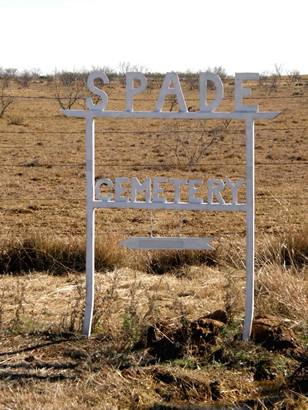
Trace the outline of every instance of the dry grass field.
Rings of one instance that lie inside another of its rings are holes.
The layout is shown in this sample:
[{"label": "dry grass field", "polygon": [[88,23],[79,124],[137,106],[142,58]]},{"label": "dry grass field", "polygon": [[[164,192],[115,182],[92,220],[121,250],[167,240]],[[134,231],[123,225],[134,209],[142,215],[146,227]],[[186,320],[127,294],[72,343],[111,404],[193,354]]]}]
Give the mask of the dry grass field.
[{"label": "dry grass field", "polygon": [[[248,103],[259,104],[260,110],[282,112],[275,120],[256,123],[256,314],[252,341],[246,344],[240,340],[244,313],[245,267],[245,215],[240,213],[121,210],[98,210],[96,214],[97,251],[96,298],[93,336],[89,339],[81,338],[85,277],[85,121],[80,119],[67,118],[61,113],[54,81],[38,79],[25,86],[12,79],[3,94],[16,97],[0,119],[1,220],[0,247],[0,409],[203,409],[207,408],[288,409],[307,409],[307,342],[308,338],[307,269],[308,247],[307,209],[308,119],[308,76],[294,79],[286,76],[274,80],[269,76],[253,86],[253,96]],[[217,121],[107,120],[96,120],[96,177],[137,176],[140,180],[148,176],[198,178],[245,177],[245,132],[243,123]],[[132,251],[120,247],[119,241],[131,235],[213,236],[214,252],[156,252]],[[125,88],[116,77],[107,88],[110,100],[108,109],[125,110]],[[150,90],[137,97],[135,109],[154,111],[160,80]],[[220,110],[233,111],[234,79],[225,79],[225,98]],[[198,91],[184,80],[182,84],[187,104],[194,110],[198,110]],[[178,110],[171,100],[164,105],[164,110]],[[84,108],[84,99],[79,99],[72,108]],[[65,97],[71,88],[63,86],[59,93]],[[245,200],[244,188],[239,196]],[[82,96],[89,95],[84,87]]]}]

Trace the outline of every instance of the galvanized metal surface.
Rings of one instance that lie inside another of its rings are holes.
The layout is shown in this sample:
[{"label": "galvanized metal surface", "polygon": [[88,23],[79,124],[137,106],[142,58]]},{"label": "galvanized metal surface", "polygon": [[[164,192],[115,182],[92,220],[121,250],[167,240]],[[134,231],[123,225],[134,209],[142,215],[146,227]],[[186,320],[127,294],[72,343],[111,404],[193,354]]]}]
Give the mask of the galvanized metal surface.
[{"label": "galvanized metal surface", "polygon": [[205,237],[201,238],[183,237],[132,237],[125,240],[121,241],[121,245],[133,249],[162,250],[214,250],[210,243],[213,238]]}]

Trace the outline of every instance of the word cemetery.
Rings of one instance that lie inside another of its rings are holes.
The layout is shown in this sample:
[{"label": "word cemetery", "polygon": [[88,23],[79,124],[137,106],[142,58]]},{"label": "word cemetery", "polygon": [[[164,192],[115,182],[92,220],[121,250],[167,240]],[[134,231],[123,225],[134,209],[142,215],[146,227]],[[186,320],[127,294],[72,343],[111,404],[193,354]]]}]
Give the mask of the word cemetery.
[{"label": "word cemetery", "polygon": [[[130,205],[144,208],[146,204],[148,208],[162,208],[163,203],[168,209],[204,209],[212,207],[215,209],[215,205],[223,205],[225,210],[231,207],[231,211],[236,209],[231,205],[240,206],[238,199],[238,192],[243,183],[242,178],[234,181],[228,178],[224,180],[218,179],[210,179],[206,182],[200,179],[188,179],[154,177],[152,181],[149,176],[142,182],[136,177],[123,177],[119,178],[115,178],[114,182],[107,178],[96,180],[96,199],[105,203],[110,206],[117,207],[126,207]],[[171,185],[174,191],[168,201],[163,187],[167,185]],[[226,203],[223,194],[223,190],[230,191],[231,195],[231,202]],[[200,193],[205,186],[207,189],[207,194],[205,197]],[[108,187],[108,192],[104,194],[101,191],[102,187]],[[184,188],[187,188],[187,194],[185,199],[183,194]],[[128,185],[127,189],[124,185]]]},{"label": "word cemetery", "polygon": [[[252,96],[252,91],[247,85],[247,81],[257,81],[260,75],[254,73],[236,73],[234,84],[234,112],[218,111],[224,96],[223,82],[217,74],[205,72],[199,74],[199,111],[189,111],[177,73],[167,73],[163,79],[157,100],[153,102],[153,111],[134,111],[134,98],[147,90],[147,77],[141,72],[129,72],[125,74],[126,108],[123,112],[108,110],[108,94],[103,88],[109,81],[108,76],[102,70],[90,73],[87,81],[88,89],[93,94],[86,99],[87,110],[64,110],[65,115],[71,117],[84,118],[86,122],[86,165],[87,187],[87,245],[86,268],[86,302],[83,326],[83,335],[90,336],[93,316],[95,272],[95,209],[100,208],[163,209],[176,210],[214,211],[221,212],[229,211],[246,213],[246,291],[245,314],[243,330],[243,340],[249,340],[254,313],[254,269],[255,247],[255,200],[254,125],[256,120],[268,120],[276,117],[279,112],[260,112],[257,105],[247,104],[246,97]],[[245,122],[246,140],[246,177],[237,179],[226,178],[220,179],[213,178],[206,180],[201,179],[167,178],[160,176],[142,178],[121,176],[112,179],[106,175],[96,180],[95,175],[95,118],[167,119],[224,120],[241,120]],[[133,249],[203,249],[212,250],[211,237],[150,237],[131,237],[122,241],[121,245]],[[179,111],[163,111],[165,100],[170,97],[174,98],[179,106]],[[214,90],[214,98],[208,99],[209,82]],[[242,189],[245,193],[245,202],[241,203],[239,199]]]}]

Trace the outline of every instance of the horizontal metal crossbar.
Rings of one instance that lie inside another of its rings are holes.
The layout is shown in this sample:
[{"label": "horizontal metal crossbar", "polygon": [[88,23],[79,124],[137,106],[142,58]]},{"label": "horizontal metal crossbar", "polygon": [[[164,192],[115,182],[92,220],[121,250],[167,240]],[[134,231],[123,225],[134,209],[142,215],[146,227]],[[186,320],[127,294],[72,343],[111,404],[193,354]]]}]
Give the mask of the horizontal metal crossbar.
[{"label": "horizontal metal crossbar", "polygon": [[134,119],[149,118],[153,119],[157,118],[164,119],[224,119],[243,120],[250,118],[257,120],[260,119],[272,119],[279,115],[279,112],[162,112],[132,111],[109,111],[93,110],[89,111],[83,110],[64,110],[64,114],[69,117],[86,118],[130,118]]},{"label": "horizontal metal crossbar", "polygon": [[209,204],[210,203],[197,204],[185,202],[174,203],[168,202],[164,203],[150,202],[125,202],[105,201],[93,200],[93,208],[104,208],[135,209],[148,209],[153,210],[157,209],[174,210],[185,210],[214,211],[218,211],[245,212],[247,209],[245,204],[217,204],[219,203]]}]

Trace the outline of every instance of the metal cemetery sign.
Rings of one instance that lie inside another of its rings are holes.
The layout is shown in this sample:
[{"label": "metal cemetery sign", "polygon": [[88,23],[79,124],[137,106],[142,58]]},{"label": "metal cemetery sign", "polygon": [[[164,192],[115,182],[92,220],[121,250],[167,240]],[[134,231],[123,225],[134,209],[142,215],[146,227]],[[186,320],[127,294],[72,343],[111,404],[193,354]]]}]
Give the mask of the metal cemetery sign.
[{"label": "metal cemetery sign", "polygon": [[[178,76],[174,73],[166,74],[161,87],[154,112],[134,111],[134,97],[144,91],[147,86],[147,79],[141,72],[126,72],[126,111],[107,111],[108,94],[94,84],[99,79],[104,85],[109,83],[107,75],[101,71],[90,73],[87,83],[89,89],[99,100],[96,104],[90,96],[86,101],[87,111],[64,110],[65,115],[73,117],[86,118],[86,165],[87,187],[87,228],[86,283],[86,304],[83,327],[84,335],[90,336],[94,304],[95,212],[95,208],[117,208],[218,211],[246,212],[246,299],[243,338],[247,341],[250,336],[254,310],[254,273],[255,239],[254,136],[254,121],[260,119],[274,119],[280,113],[274,112],[259,112],[257,106],[244,104],[243,99],[251,94],[251,89],[245,87],[244,81],[258,80],[259,76],[255,73],[235,73],[235,110],[231,112],[217,112],[224,95],[223,83],[218,75],[211,73],[201,73],[199,79],[199,111],[193,112],[188,111]],[[246,136],[246,203],[238,203],[238,191],[244,182],[241,178],[235,181],[228,178],[203,181],[199,179],[186,179],[154,177],[148,177],[141,181],[136,177],[123,177],[114,179],[104,178],[95,181],[95,118],[122,118],[147,119],[151,118],[168,119],[192,119],[245,120]],[[210,242],[212,238],[170,237],[133,237],[123,241],[122,245],[135,249],[212,249]],[[179,112],[164,112],[162,108],[166,98],[171,95],[176,98],[179,108]],[[164,194],[164,183],[172,184],[174,188],[174,201],[167,200]],[[215,84],[215,98],[209,103],[207,98],[209,81]],[[207,197],[201,197],[199,189],[203,183],[207,186]],[[223,193],[226,188],[231,194],[231,202],[225,202]],[[187,196],[182,199],[181,188],[185,185],[187,189]],[[124,187],[129,185],[129,195]]]}]

